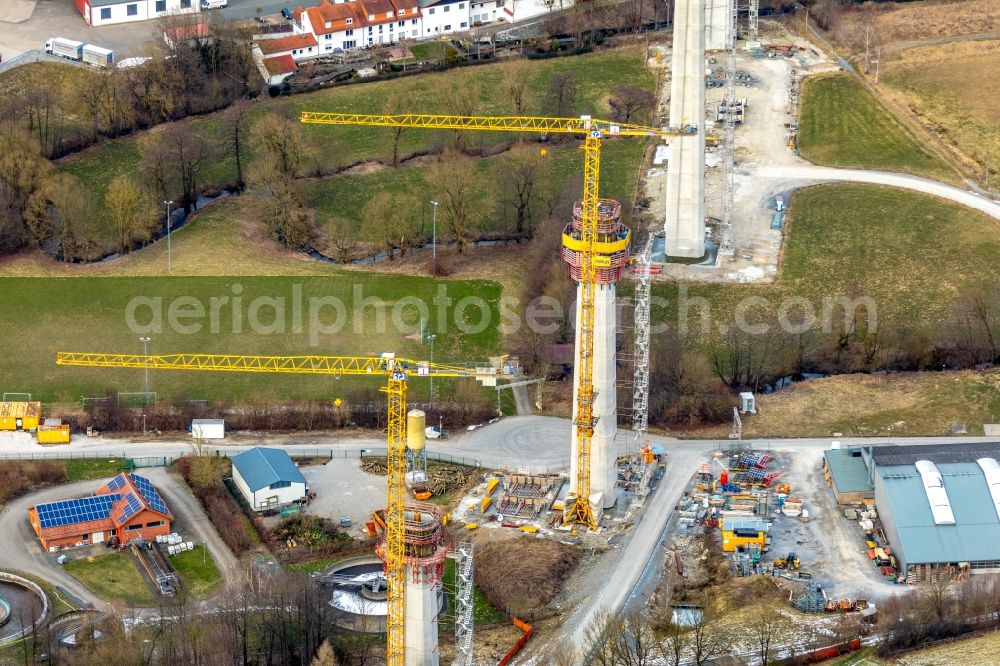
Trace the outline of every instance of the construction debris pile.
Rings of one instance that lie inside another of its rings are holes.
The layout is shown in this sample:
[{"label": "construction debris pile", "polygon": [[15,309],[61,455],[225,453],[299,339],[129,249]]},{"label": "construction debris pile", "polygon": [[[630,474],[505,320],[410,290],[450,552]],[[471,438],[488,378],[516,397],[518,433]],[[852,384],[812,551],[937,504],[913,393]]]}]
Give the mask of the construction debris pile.
[{"label": "construction debris pile", "polygon": [[[433,464],[428,471],[428,480],[424,485],[433,495],[443,495],[463,488],[478,472],[474,469],[451,465]],[[387,462],[385,457],[379,458],[365,458],[361,464],[361,469],[370,474],[383,476],[387,475]]]}]

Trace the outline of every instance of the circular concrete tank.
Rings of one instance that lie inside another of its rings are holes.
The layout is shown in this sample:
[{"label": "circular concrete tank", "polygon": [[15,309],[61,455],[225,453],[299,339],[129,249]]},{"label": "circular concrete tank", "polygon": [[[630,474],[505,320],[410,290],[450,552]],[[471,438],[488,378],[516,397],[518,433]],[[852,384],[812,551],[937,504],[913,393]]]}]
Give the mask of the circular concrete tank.
[{"label": "circular concrete tank", "polygon": [[22,584],[16,580],[4,579],[0,581],[0,643],[19,637],[41,619],[47,613],[47,600],[41,598],[36,590],[31,588],[30,583]]},{"label": "circular concrete tank", "polygon": [[[332,592],[329,604],[338,612],[335,622],[340,628],[367,633],[385,633],[387,609],[384,564],[377,556],[354,558],[335,564],[322,574]],[[444,605],[443,590],[439,590],[438,599],[439,613]]]}]

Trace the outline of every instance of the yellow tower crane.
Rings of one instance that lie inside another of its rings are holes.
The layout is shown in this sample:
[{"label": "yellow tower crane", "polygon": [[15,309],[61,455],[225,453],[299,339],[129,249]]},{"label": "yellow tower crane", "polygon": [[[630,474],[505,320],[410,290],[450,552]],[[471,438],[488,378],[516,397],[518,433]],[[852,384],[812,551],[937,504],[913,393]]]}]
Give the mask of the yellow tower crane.
[{"label": "yellow tower crane", "polygon": [[388,411],[387,426],[387,508],[386,535],[382,547],[386,567],[388,612],[387,617],[387,666],[403,666],[405,657],[405,526],[405,449],[407,376],[413,374],[420,377],[473,377],[484,383],[493,383],[499,370],[489,367],[467,367],[397,358],[392,354],[377,356],[260,356],[192,354],[150,355],[94,353],[57,352],[57,365],[93,367],[136,368],[225,372],[251,372],[348,376],[381,376],[387,378],[387,384],[380,389],[387,394]]},{"label": "yellow tower crane", "polygon": [[575,481],[575,499],[564,515],[564,524],[580,524],[592,529],[596,528],[596,520],[590,502],[590,445],[596,424],[593,406],[596,395],[593,384],[594,323],[594,299],[597,269],[602,268],[595,260],[598,225],[600,158],[602,140],[607,137],[620,136],[662,138],[697,133],[698,127],[689,125],[682,128],[662,129],[595,119],[585,116],[574,118],[504,116],[465,116],[416,114],[374,115],[313,112],[305,111],[300,116],[301,122],[311,124],[491,131],[530,132],[540,134],[566,134],[584,137],[584,186],[581,215],[581,237],[577,240],[564,235],[564,244],[569,241],[572,250],[581,254],[579,307],[580,311],[580,347],[578,351],[576,418],[574,422],[577,444],[577,477]]}]

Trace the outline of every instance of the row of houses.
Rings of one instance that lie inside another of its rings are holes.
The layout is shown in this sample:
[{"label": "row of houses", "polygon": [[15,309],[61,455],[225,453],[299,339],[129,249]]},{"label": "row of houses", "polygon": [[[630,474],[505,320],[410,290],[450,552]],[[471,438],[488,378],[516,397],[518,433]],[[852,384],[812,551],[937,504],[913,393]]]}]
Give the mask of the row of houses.
[{"label": "row of houses", "polygon": [[357,49],[396,44],[403,40],[429,39],[470,30],[473,26],[502,21],[512,23],[514,15],[514,0],[488,0],[477,2],[466,0],[322,0],[316,5],[308,8],[300,6],[291,12],[290,34],[262,35],[255,42],[255,51],[262,73],[269,83],[276,83],[295,71],[299,61],[326,55],[339,55]]}]

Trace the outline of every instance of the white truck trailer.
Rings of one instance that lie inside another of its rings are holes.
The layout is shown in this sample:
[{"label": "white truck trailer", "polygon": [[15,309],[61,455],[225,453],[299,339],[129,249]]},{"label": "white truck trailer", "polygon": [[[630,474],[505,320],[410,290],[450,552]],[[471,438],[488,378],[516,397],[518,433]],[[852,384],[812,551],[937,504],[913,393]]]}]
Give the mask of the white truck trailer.
[{"label": "white truck trailer", "polygon": [[85,44],[82,49],[82,61],[96,67],[109,67],[113,65],[114,61],[114,53],[112,50],[90,44]]},{"label": "white truck trailer", "polygon": [[84,45],[83,42],[68,39],[59,37],[53,37],[45,43],[45,52],[51,54],[72,60],[79,61],[82,59],[82,53]]}]

